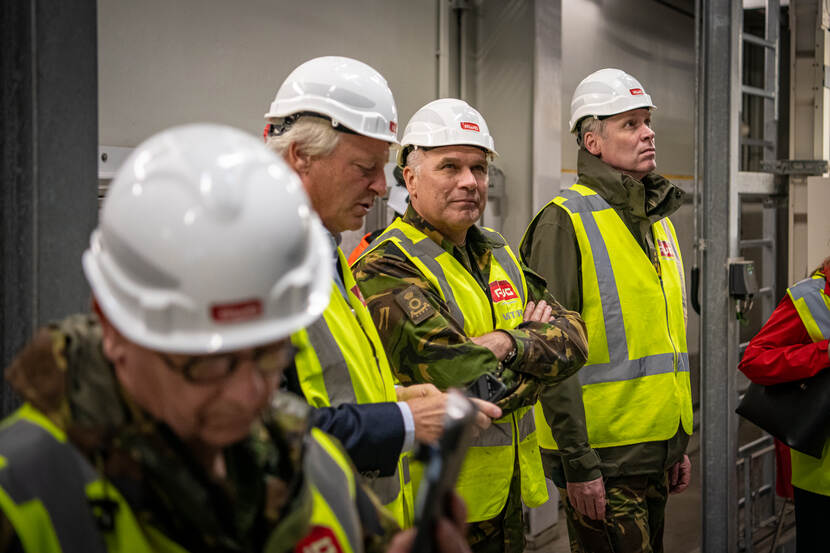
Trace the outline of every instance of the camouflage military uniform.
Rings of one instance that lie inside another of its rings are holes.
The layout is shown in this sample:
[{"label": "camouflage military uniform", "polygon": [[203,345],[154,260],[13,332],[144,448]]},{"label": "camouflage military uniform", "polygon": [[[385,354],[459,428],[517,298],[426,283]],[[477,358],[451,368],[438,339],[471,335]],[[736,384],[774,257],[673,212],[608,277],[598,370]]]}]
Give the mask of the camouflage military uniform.
[{"label": "camouflage military uniform", "polygon": [[[277,396],[247,439],[224,449],[227,479],[220,483],[211,478],[190,455],[188,449],[167,426],[155,420],[124,396],[101,349],[101,329],[96,319],[79,314],[41,330],[6,370],[6,378],[22,397],[66,432],[69,439],[97,469],[101,478],[117,487],[139,520],[160,530],[164,535],[189,551],[250,552],[263,550],[266,540],[278,534],[286,551],[307,534],[310,522],[298,513],[311,513],[311,496],[300,466],[306,429],[306,405],[286,394]],[[393,520],[381,510],[369,495],[358,494],[365,506],[376,507],[375,530],[363,536],[367,551],[381,551],[395,527]],[[0,544],[5,552],[21,545],[5,515],[0,511]]]},{"label": "camouflage military uniform", "polygon": [[[506,414],[521,407],[534,404],[543,386],[555,383],[576,372],[584,362],[587,350],[584,324],[578,315],[561,307],[546,290],[544,280],[523,265],[530,301],[544,300],[553,307],[551,323],[526,322],[509,331],[517,350],[516,360],[502,373],[499,361],[488,348],[475,344],[455,319],[438,291],[394,243],[386,242],[368,253],[353,266],[356,281],[366,299],[396,377],[404,384],[429,382],[441,389],[466,386],[487,372],[500,377],[510,393],[497,403]],[[458,260],[475,278],[486,294],[490,292],[488,287],[492,249],[506,244],[488,239],[475,225],[468,230],[464,246],[456,246],[426,221],[410,206],[402,219],[428,236]],[[505,510],[496,519],[471,524],[470,539],[475,551],[522,551],[524,547],[523,524],[516,471]]]}]

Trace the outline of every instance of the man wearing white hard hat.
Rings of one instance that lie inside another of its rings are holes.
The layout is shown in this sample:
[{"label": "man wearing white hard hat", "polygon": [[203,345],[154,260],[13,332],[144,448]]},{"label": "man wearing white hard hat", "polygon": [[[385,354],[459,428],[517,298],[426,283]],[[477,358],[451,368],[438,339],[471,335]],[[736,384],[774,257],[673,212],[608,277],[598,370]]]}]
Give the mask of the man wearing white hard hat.
[{"label": "man wearing white hard hat", "polygon": [[[267,134],[267,146],[281,155],[299,176],[314,208],[328,232],[331,246],[333,277],[329,282],[331,301],[322,318],[291,337],[297,351],[295,366],[288,373],[288,388],[304,396],[311,406],[322,408],[359,404],[359,409],[351,408],[349,413],[358,415],[359,424],[320,424],[346,444],[365,480],[403,527],[411,525],[414,507],[406,453],[416,440],[432,442],[440,435],[446,397],[433,386],[396,389],[382,345],[344,255],[338,245],[341,231],[359,229],[375,198],[386,193],[384,169],[391,145],[397,144],[397,113],[393,96],[384,78],[374,68],[351,58],[330,56],[312,59],[296,68],[281,85],[266,117],[270,124]],[[499,414],[495,406],[481,404],[493,417]],[[482,415],[481,425],[489,425],[489,418]]]},{"label": "man wearing white hard hat", "polygon": [[[387,549],[395,523],[361,487],[339,442],[315,428],[308,432],[307,405],[285,393],[275,393],[282,371],[291,359],[290,333],[320,317],[329,299],[331,267],[327,237],[295,174],[253,136],[219,125],[191,125],[162,132],[139,145],[117,174],[102,208],[100,222],[83,257],[83,268],[94,295],[94,315],[75,315],[40,330],[4,373],[25,404],[0,425],[0,542],[4,551],[47,553],[64,551],[115,552],[406,551],[413,533],[400,534]],[[440,543],[448,551],[466,551],[461,532],[444,521]]]},{"label": "man wearing white hard hat", "polygon": [[656,164],[655,134],[651,127],[653,101],[639,81],[619,69],[602,69],[585,78],[572,94],[570,127],[578,143],[578,182],[551,201],[531,221],[520,248],[522,259],[547,280],[550,290],[567,308],[580,311],[589,331],[589,359],[577,376],[543,393],[536,417],[546,468],[564,495],[573,552],[662,552],[664,510],[668,494],[681,492],[689,485],[690,465],[685,449],[692,430],[692,411],[686,331],[686,305],[683,267],[675,231],[668,217],[682,205],[683,191],[655,172]]},{"label": "man wearing white hard hat", "polygon": [[467,503],[471,545],[474,551],[518,552],[524,549],[522,502],[536,507],[548,499],[531,410],[541,388],[573,374],[584,363],[586,338],[579,315],[562,309],[545,289],[543,280],[520,264],[500,233],[476,225],[487,202],[488,162],[496,153],[493,140],[483,116],[461,99],[439,99],[420,108],[406,126],[399,160],[410,196],[409,210],[376,240],[354,266],[357,283],[366,298],[396,377],[405,385],[433,384],[442,390],[450,386],[468,387],[479,397],[496,402],[505,413],[470,446],[456,488]]}]

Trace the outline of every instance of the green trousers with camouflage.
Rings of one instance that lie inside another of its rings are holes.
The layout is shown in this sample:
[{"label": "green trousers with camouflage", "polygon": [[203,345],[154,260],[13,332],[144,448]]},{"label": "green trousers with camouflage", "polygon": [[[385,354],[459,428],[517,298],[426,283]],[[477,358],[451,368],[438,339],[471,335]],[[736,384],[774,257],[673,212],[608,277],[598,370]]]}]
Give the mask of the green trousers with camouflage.
[{"label": "green trousers with camouflage", "polygon": [[470,523],[468,529],[468,541],[474,553],[520,553],[524,551],[525,545],[525,537],[521,495],[520,478],[518,466],[515,466],[506,504],[498,516],[488,520]]},{"label": "green trousers with camouflage", "polygon": [[572,553],[663,553],[664,516],[668,493],[666,473],[651,475],[644,475],[610,478],[605,481],[606,495],[606,519],[599,521],[588,518],[574,510],[567,497],[566,489],[559,489],[564,504]]}]

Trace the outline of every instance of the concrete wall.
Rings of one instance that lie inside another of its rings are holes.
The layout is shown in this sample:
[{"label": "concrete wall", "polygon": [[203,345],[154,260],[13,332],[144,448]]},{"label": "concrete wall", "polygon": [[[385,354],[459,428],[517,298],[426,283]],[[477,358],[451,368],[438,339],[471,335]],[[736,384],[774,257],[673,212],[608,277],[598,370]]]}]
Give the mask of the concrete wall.
[{"label": "concrete wall", "polygon": [[435,5],[432,1],[406,2],[379,0],[352,0],[348,2],[313,0],[303,2],[255,0],[232,2],[221,0],[147,1],[98,0],[100,145],[133,147],[152,134],[173,125],[198,121],[212,121],[236,126],[258,135],[262,131],[265,113],[282,81],[292,69],[307,59],[323,55],[342,55],[357,58],[377,68],[387,79],[396,97],[402,123],[419,107],[436,96],[435,45],[437,28]]}]

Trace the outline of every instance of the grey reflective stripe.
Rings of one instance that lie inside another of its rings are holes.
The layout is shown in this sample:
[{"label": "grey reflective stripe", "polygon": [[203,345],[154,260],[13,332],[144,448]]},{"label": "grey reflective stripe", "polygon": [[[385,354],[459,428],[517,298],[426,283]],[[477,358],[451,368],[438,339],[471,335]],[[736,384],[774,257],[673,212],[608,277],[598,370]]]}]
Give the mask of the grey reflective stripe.
[{"label": "grey reflective stripe", "polygon": [[485,228],[481,228],[482,233],[490,239],[505,242],[505,246],[492,249],[492,255],[507,274],[510,280],[518,290],[520,300],[523,306],[526,304],[525,292],[522,279],[521,267],[516,264],[508,252],[508,247],[503,237],[497,232]]},{"label": "grey reflective stripe", "polygon": [[[605,325],[606,339],[610,362],[585,365],[578,373],[579,382],[583,385],[631,380],[647,376],[675,372],[675,354],[667,353],[648,356],[630,360],[619,293],[606,244],[593,213],[613,208],[599,195],[583,196],[570,188],[559,195],[566,198],[564,205],[568,210],[579,214],[591,249],[601,297],[601,304]],[[688,355],[680,354],[677,358],[677,372],[688,370]]]},{"label": "grey reflective stripe", "polygon": [[[331,405],[335,407],[345,403],[356,403],[356,399],[349,369],[346,361],[324,317],[321,316],[306,329],[310,343],[316,355],[321,366],[322,374],[326,389]],[[298,371],[302,369],[298,366]]]},{"label": "grey reflective stripe", "polygon": [[607,209],[611,209],[611,206],[599,195],[584,196],[572,189],[567,189],[559,193],[559,195],[567,200],[563,204],[565,208],[574,213],[590,213]]},{"label": "grey reflective stripe", "polygon": [[305,472],[324,499],[334,515],[334,517],[343,529],[354,552],[362,551],[361,532],[361,525],[354,500],[348,492],[350,485],[349,479],[337,461],[333,459],[322,445],[314,438],[310,436],[306,441],[306,449],[304,459]]},{"label": "grey reflective stripe", "polygon": [[535,418],[533,409],[528,409],[524,414],[517,424],[519,431],[519,442],[526,440],[529,435],[535,431]]},{"label": "grey reflective stripe", "polygon": [[35,499],[41,502],[49,516],[63,553],[85,552],[106,553],[106,547],[92,514],[85,491],[86,485],[97,480],[97,474],[85,458],[71,445],[57,441],[48,431],[36,424],[25,420],[19,420],[0,431],[0,455],[6,458],[7,464],[0,472],[0,485],[17,505]]},{"label": "grey reflective stripe", "polygon": [[403,468],[403,474],[404,484],[410,483],[411,479],[410,473],[409,456],[407,455],[401,455],[401,464]]},{"label": "grey reflective stripe", "polygon": [[811,315],[815,321],[824,340],[830,338],[830,312],[822,296],[822,292],[827,284],[825,278],[809,278],[799,282],[790,289],[790,293],[793,299],[803,299]]},{"label": "grey reflective stripe", "polygon": [[[584,366],[578,373],[579,380],[582,385],[630,380],[643,377],[674,372],[674,364],[675,356],[671,353],[664,353],[631,360],[627,360],[611,363],[599,363]],[[681,354],[678,359],[678,372],[688,371],[688,361],[687,354]]]},{"label": "grey reflective stripe", "polygon": [[382,504],[387,505],[393,502],[398,496],[401,490],[399,473],[400,469],[400,464],[396,468],[394,475],[385,477],[376,477],[374,478],[361,475],[365,484],[373,490]]},{"label": "grey reflective stripe", "polygon": [[436,259],[439,255],[448,253],[428,237],[415,244],[398,228],[386,230],[376,241],[380,243],[391,237],[398,238],[406,253],[422,262],[436,277],[448,308],[452,316],[462,329],[464,325],[464,317],[441,265]]},{"label": "grey reflective stripe", "polygon": [[513,442],[513,418],[504,422],[498,422],[494,421],[489,428],[481,432],[479,436],[470,444],[470,447],[489,447],[512,446]]}]

